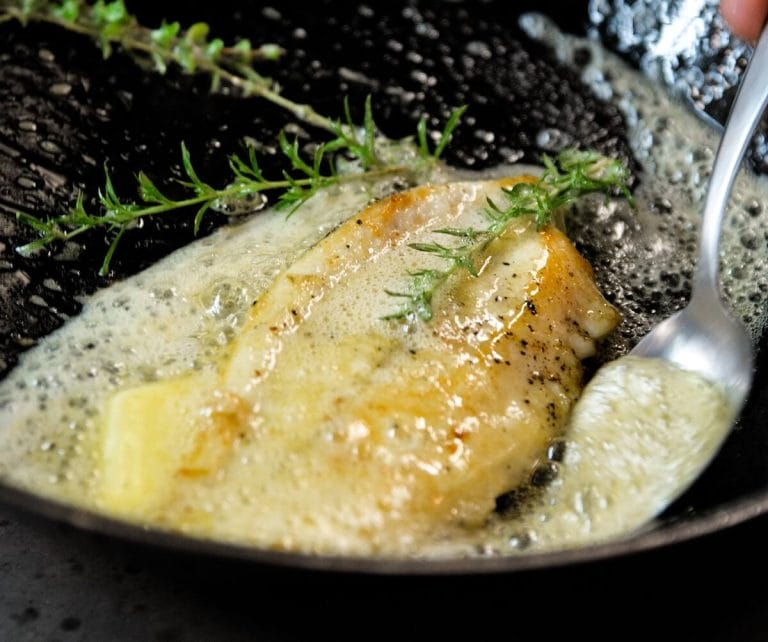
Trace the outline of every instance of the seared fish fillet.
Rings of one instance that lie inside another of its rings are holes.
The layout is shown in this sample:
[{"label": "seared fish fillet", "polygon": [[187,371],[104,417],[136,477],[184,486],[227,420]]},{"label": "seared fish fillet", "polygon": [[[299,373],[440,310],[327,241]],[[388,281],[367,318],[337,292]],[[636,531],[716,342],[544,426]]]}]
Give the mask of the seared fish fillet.
[{"label": "seared fish fillet", "polygon": [[117,393],[107,407],[98,502],[108,511],[201,534],[292,550],[341,553],[409,552],[428,539],[482,524],[493,510],[496,496],[526,482],[552,439],[561,433],[582,384],[581,359],[593,353],[594,341],[614,328],[619,317],[595,287],[590,268],[566,237],[553,226],[539,231],[527,217],[516,221],[488,247],[476,278],[457,270],[433,298],[434,317],[430,322],[384,320],[400,303],[385,291],[406,291],[411,270],[445,267],[443,260],[407,247],[413,242],[446,242],[433,230],[449,227],[482,227],[486,197],[502,202],[501,186],[525,178],[419,187],[373,204],[334,231],[281,274],[253,306],[226,359],[215,373],[156,383]]}]

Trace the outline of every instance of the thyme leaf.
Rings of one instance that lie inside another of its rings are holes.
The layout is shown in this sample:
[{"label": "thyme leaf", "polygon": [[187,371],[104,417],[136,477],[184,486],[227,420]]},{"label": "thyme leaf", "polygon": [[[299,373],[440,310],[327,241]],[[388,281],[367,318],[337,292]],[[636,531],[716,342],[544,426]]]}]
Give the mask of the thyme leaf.
[{"label": "thyme leaf", "polygon": [[452,110],[443,129],[440,133],[434,150],[430,150],[427,131],[427,121],[426,117],[422,117],[419,121],[417,127],[417,135],[419,155],[424,159],[439,159],[452,138],[453,133],[460,121],[469,106],[465,105]]},{"label": "thyme leaf", "polygon": [[[431,303],[433,294],[444,278],[441,270],[424,269],[416,271],[409,272],[412,282],[411,291],[403,293],[389,290],[384,290],[389,296],[406,299],[406,307],[409,311],[408,316],[414,315],[425,322],[432,320],[433,312]],[[394,320],[403,318],[402,310],[383,317],[384,320]]]}]

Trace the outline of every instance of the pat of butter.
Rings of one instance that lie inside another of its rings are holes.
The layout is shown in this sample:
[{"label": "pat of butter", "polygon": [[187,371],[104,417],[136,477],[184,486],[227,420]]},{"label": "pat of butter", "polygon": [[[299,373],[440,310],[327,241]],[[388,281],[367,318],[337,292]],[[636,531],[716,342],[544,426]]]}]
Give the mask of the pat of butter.
[{"label": "pat of butter", "polygon": [[97,501],[112,512],[128,515],[139,514],[155,508],[167,500],[177,480],[207,476],[218,467],[237,439],[246,412],[242,402],[232,395],[212,392],[209,403],[201,404],[201,394],[212,388],[212,378],[200,375],[148,384],[116,393],[108,401],[105,412],[102,448],[103,465]]}]

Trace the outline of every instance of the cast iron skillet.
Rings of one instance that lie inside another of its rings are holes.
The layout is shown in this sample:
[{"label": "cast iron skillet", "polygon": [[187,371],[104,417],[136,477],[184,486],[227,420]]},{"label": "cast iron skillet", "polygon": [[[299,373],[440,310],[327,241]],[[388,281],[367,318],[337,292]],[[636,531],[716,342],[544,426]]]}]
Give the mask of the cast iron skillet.
[{"label": "cast iron skillet", "polygon": [[[107,242],[95,233],[77,260],[59,261],[55,252],[32,259],[19,257],[12,249],[32,236],[12,215],[19,207],[37,214],[65,209],[80,188],[92,196],[102,181],[102,165],[109,167],[119,192],[132,189],[131,177],[140,168],[156,179],[180,174],[178,143],[186,140],[200,171],[214,183],[223,181],[226,154],[239,150],[245,135],[269,144],[289,121],[281,111],[262,101],[209,94],[207,80],[172,74],[163,79],[138,69],[131,61],[117,54],[105,63],[91,42],[47,27],[2,25],[0,53],[0,376],[13,367],[20,353],[80,310],[79,297],[140,270],[193,238],[189,216],[151,222],[127,236],[106,278],[95,276]],[[537,161],[542,151],[536,144],[536,132],[554,126],[582,145],[621,157],[636,169],[627,141],[624,120],[615,106],[598,101],[579,81],[577,71],[558,64],[547,49],[528,39],[517,27],[518,13],[531,8],[524,3],[484,2],[394,2],[379,10],[357,2],[328,1],[315,4],[311,13],[292,4],[274,9],[255,2],[234,3],[232,12],[209,8],[193,16],[183,7],[165,3],[162,9],[130,3],[146,24],[157,24],[162,19],[205,20],[224,38],[247,36],[255,42],[277,42],[288,51],[284,60],[262,71],[279,79],[285,94],[310,103],[323,113],[338,114],[345,94],[355,108],[371,93],[379,127],[392,138],[412,133],[419,117],[426,112],[436,128],[451,107],[467,103],[471,108],[446,157],[451,164],[478,169],[509,160]],[[664,546],[725,528],[768,511],[768,384],[762,350],[754,390],[739,424],[710,468],[651,528],[629,539],[570,551],[488,559],[432,561],[364,559],[295,555],[203,541],[143,529],[59,504],[1,485],[0,500],[98,532],[166,547],[298,568],[394,574],[484,573],[528,569],[594,560]],[[581,34],[587,26],[587,7],[537,2],[535,9],[552,15],[563,28]],[[637,299],[638,305],[653,306],[662,317],[683,302],[688,285],[685,274],[666,301]],[[597,256],[587,237],[575,240],[596,266],[599,281],[610,282],[610,256]],[[212,215],[204,225],[203,235],[226,221]],[[277,157],[265,161],[268,171],[281,169]],[[307,137],[318,139],[322,133],[308,130]],[[62,291],[45,286],[55,279]],[[35,294],[49,304],[42,308]]]}]

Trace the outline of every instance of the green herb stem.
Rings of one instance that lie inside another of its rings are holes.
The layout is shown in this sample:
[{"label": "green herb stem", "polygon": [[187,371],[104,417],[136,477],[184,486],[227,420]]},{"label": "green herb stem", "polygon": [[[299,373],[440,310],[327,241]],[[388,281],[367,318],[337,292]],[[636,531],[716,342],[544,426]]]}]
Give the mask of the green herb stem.
[{"label": "green herb stem", "polygon": [[97,2],[94,6],[79,2],[35,3],[30,7],[18,2],[0,2],[0,23],[15,20],[22,23],[37,22],[51,24],[75,33],[89,37],[99,42],[106,57],[111,54],[111,45],[117,45],[127,52],[137,54],[153,62],[157,71],[164,72],[167,65],[175,64],[187,73],[204,73],[210,75],[214,88],[224,81],[241,91],[243,95],[261,97],[286,110],[303,122],[333,133],[337,130],[335,121],[319,113],[309,105],[295,102],[281,95],[273,82],[257,73],[250,63],[255,60],[273,59],[281,54],[280,48],[272,44],[256,48],[237,46],[248,42],[243,40],[232,46],[224,46],[219,39],[207,40],[207,24],[197,23],[183,32],[177,23],[166,24],[154,30],[140,25],[133,16],[127,13],[122,0],[107,3]]},{"label": "green herb stem", "polygon": [[99,195],[105,214],[91,215],[85,210],[82,195],[69,213],[43,220],[27,213],[17,213],[18,219],[38,231],[40,238],[16,248],[21,255],[30,255],[57,241],[69,241],[95,228],[104,228],[116,232],[99,272],[103,275],[107,273],[117,245],[125,231],[139,219],[199,207],[195,227],[197,232],[203,214],[218,201],[249,198],[256,194],[269,191],[287,190],[293,197],[282,201],[283,207],[291,207],[289,215],[321,187],[358,181],[363,177],[374,180],[390,175],[407,173],[407,167],[395,166],[368,171],[363,174],[333,175],[315,175],[304,178],[287,177],[281,180],[264,180],[263,177],[250,179],[239,173],[237,181],[221,189],[216,189],[200,181],[192,167],[186,147],[182,146],[185,170],[191,181],[182,184],[195,191],[196,195],[176,200],[165,197],[149,180],[143,173],[139,175],[139,188],[143,203],[122,202],[115,193],[108,173],[105,188]]}]

